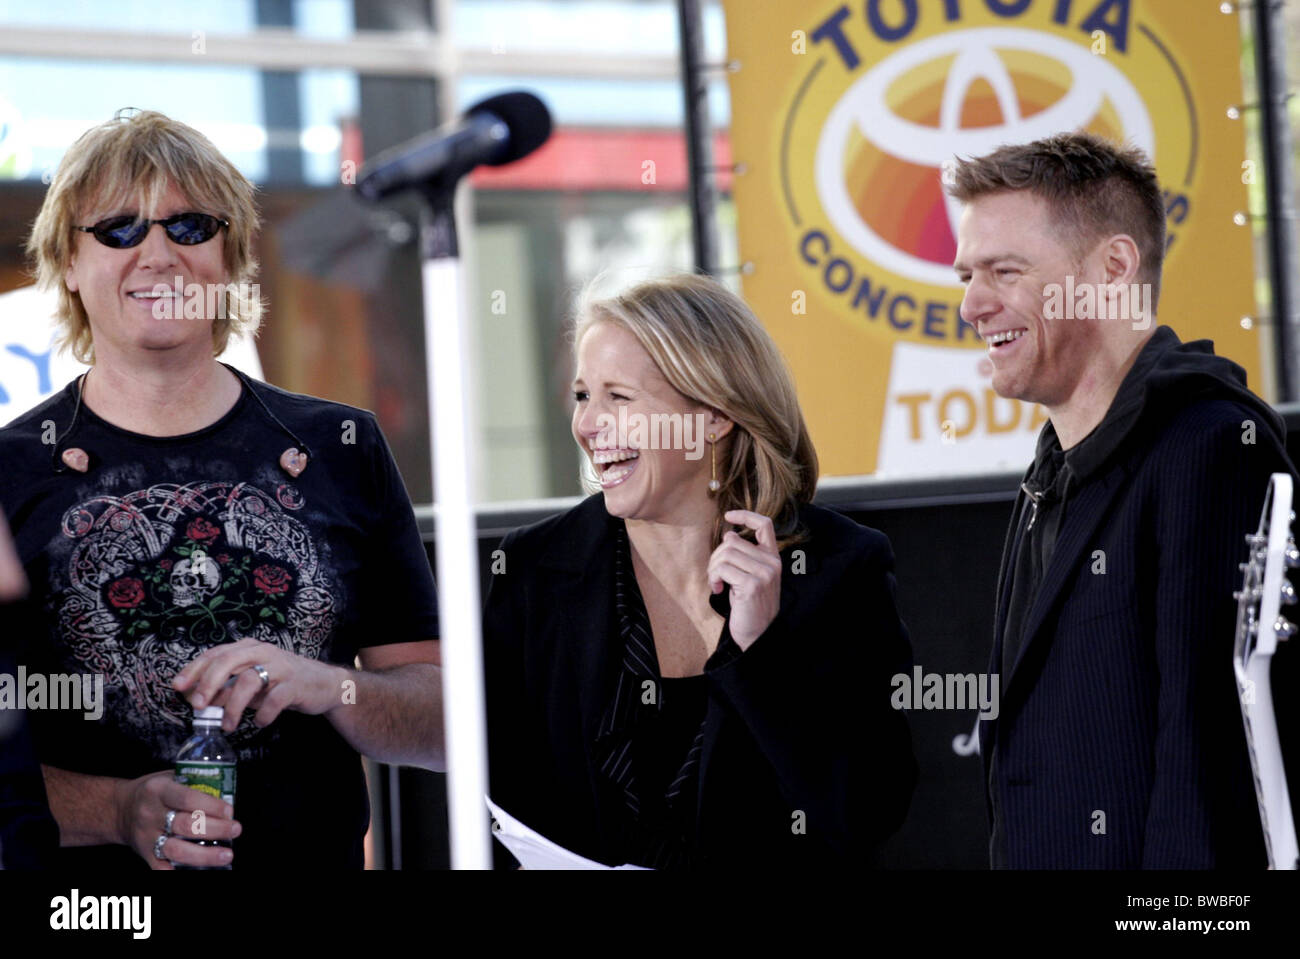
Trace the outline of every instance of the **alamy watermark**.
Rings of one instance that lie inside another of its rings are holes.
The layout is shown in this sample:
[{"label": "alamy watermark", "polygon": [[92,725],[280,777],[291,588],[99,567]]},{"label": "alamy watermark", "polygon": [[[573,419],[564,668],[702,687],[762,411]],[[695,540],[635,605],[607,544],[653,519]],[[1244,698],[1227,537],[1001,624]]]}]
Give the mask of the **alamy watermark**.
[{"label": "alamy watermark", "polygon": [[934,709],[955,710],[980,709],[980,719],[995,720],[999,712],[999,674],[979,673],[954,674],[924,673],[921,666],[914,666],[911,674],[899,673],[892,677],[891,705],[896,709]]},{"label": "alamy watermark", "polygon": [[134,939],[148,939],[151,935],[151,895],[98,896],[81,894],[79,888],[72,888],[68,896],[55,896],[50,901],[51,913],[49,923],[51,929],[57,931],[130,931]]},{"label": "alamy watermark", "polygon": [[193,319],[200,320],[227,319],[230,315],[229,304],[256,302],[260,299],[260,284],[191,283],[185,284],[181,276],[175,276],[173,285],[155,284],[145,297],[153,298],[151,310],[156,319]]},{"label": "alamy watermark", "polygon": [[1101,284],[1086,282],[1076,284],[1074,275],[1066,275],[1064,284],[1052,283],[1045,285],[1043,290],[1044,304],[1043,315],[1045,319],[1082,319],[1119,320],[1131,322],[1133,330],[1145,330],[1150,327],[1154,313],[1154,293],[1152,283],[1110,284]]},{"label": "alamy watermark", "polygon": [[104,702],[104,674],[60,674],[28,673],[25,666],[19,665],[16,675],[0,671],[0,710],[64,710],[81,711],[86,720],[98,721],[103,716]]},{"label": "alamy watermark", "polygon": [[628,413],[626,407],[619,407],[617,417],[610,413],[600,413],[597,418],[598,435],[592,447],[598,450],[641,449],[664,450],[686,450],[686,460],[698,460],[703,456],[706,442],[707,415],[703,413],[692,414],[672,413]]}]

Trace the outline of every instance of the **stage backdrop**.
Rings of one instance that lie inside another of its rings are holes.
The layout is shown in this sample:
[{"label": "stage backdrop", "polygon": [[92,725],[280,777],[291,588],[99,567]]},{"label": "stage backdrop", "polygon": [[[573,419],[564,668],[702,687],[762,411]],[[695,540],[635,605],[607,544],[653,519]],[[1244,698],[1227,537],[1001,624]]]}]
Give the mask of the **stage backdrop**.
[{"label": "stage backdrop", "polygon": [[725,0],[729,55],[740,67],[730,75],[733,161],[745,168],[734,180],[741,257],[753,265],[743,291],[793,366],[825,474],[895,475],[976,471],[1027,465],[1044,411],[993,394],[985,350],[957,312],[963,294],[952,269],[958,208],[941,191],[946,163],[1013,143],[1080,128],[1139,146],[1153,156],[1165,193],[1169,244],[1157,317],[1186,340],[1205,337],[1246,369],[1258,392],[1259,330],[1242,328],[1254,309],[1251,232],[1233,216],[1247,209],[1247,184],[1256,173],[1246,161],[1244,129],[1228,112],[1241,98],[1238,16],[1221,14],[1219,0],[811,0],[796,4]]}]

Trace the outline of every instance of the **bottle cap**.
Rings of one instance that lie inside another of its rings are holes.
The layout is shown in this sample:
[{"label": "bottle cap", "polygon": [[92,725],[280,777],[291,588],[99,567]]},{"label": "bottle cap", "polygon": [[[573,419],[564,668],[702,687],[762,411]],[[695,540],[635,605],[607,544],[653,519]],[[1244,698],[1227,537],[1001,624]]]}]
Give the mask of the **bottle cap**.
[{"label": "bottle cap", "polygon": [[194,715],[196,719],[220,721],[224,716],[224,708],[220,706],[208,706],[201,709],[194,710]]}]

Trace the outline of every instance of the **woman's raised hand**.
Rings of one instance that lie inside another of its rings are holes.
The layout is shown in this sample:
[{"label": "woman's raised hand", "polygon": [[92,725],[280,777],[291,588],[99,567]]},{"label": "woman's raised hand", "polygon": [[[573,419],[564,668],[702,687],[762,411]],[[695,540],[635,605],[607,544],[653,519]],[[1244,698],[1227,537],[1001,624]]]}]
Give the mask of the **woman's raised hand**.
[{"label": "woman's raised hand", "polygon": [[781,562],[774,527],[769,517],[748,510],[731,510],[724,514],[724,520],[735,525],[743,525],[755,531],[757,542],[752,544],[734,531],[727,532],[711,556],[707,567],[712,594],[720,593],[725,583],[731,585],[729,626],[732,638],[743,652],[767,629],[776,616],[780,605]]}]

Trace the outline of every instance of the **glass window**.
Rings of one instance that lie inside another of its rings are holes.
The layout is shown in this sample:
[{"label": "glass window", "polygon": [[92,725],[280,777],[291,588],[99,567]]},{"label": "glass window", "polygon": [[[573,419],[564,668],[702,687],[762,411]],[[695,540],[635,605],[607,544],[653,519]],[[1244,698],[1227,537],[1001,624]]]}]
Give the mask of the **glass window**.
[{"label": "glass window", "polygon": [[[183,4],[170,0],[45,0],[37,4],[26,0],[0,0],[0,24],[24,27],[189,34],[198,29],[217,34],[245,33],[258,30],[256,0],[187,0]],[[293,0],[291,10],[294,30],[306,36],[321,38],[347,37],[353,33],[353,0]]]},{"label": "glass window", "polygon": [[[620,0],[457,0],[453,7],[454,38],[461,47],[492,50],[505,56],[512,52],[598,52],[676,58],[678,51],[677,4],[668,0],[642,2]],[[721,59],[725,50],[725,28],[721,4],[709,3],[703,9],[706,58]]]},{"label": "glass window", "polygon": [[[434,79],[374,77],[325,66],[290,73],[201,61],[178,63],[0,55],[0,293],[27,284],[20,247],[61,155],[76,138],[123,107],[156,109],[199,128],[259,187],[264,223],[258,251],[262,292],[269,308],[257,348],[266,377],[283,386],[377,411],[417,504],[431,500],[419,266],[414,235],[419,205],[409,198],[369,209],[339,189],[343,167],[436,125],[437,87]],[[474,179],[473,224],[461,223],[477,343],[472,370],[481,463],[476,495],[485,502],[578,494],[577,451],[569,433],[570,347],[565,337],[576,293],[598,274],[611,286],[692,265],[681,85],[675,75],[610,78],[563,74],[564,58],[575,54],[646,58],[649,73],[677,70],[677,6],[668,0],[460,0],[452,5],[454,41],[462,50],[536,56],[546,69],[535,75],[479,74],[456,77],[456,100],[461,108],[504,89],[532,89],[550,106],[556,126],[549,165],[520,165]],[[97,2],[0,0],[0,24],[91,32],[237,33],[255,31],[262,4],[249,0]],[[366,29],[428,29],[347,0],[294,0],[291,29],[316,39],[347,37],[359,19]],[[730,104],[723,73],[712,73],[708,100],[723,164]],[[720,63],[726,52],[721,6],[705,7],[706,59]],[[735,266],[734,213],[725,195],[719,213],[725,264]],[[646,159],[657,163],[658,179],[642,182]],[[492,311],[496,292],[504,295],[504,312]],[[20,413],[0,403],[0,420]]]}]

